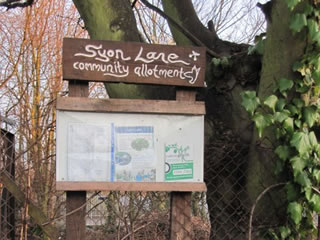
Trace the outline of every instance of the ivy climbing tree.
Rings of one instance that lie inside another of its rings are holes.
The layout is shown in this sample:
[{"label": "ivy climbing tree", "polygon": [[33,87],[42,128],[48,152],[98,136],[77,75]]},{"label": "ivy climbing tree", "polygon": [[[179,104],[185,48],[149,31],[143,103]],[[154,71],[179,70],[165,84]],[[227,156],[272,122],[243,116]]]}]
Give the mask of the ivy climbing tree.
[{"label": "ivy climbing tree", "polygon": [[[294,47],[291,53],[281,54],[282,58],[277,59],[277,53],[264,53],[263,61],[269,61],[264,63],[260,86],[264,83],[263,80],[272,78],[272,82],[268,80],[269,86],[255,91],[246,91],[242,93],[242,104],[248,112],[255,124],[258,137],[263,145],[272,148],[274,152],[274,171],[277,176],[278,184],[273,186],[283,187],[285,195],[284,201],[285,209],[282,223],[268,233],[275,239],[305,239],[317,235],[317,222],[314,217],[320,214],[320,193],[319,189],[320,179],[320,146],[318,140],[320,136],[320,50],[320,37],[319,26],[320,6],[318,1],[287,0],[280,2],[274,0],[274,4],[284,5],[272,8],[275,10],[282,9],[281,14],[287,15],[286,30],[276,31],[280,29],[269,30],[263,45],[267,48],[270,44],[274,46],[274,34],[281,34],[279,48],[284,44],[289,44]],[[280,12],[274,12],[271,16],[276,18]],[[286,67],[285,71],[277,68]],[[270,59],[275,61],[270,65]],[[279,183],[280,178],[283,183]]]}]

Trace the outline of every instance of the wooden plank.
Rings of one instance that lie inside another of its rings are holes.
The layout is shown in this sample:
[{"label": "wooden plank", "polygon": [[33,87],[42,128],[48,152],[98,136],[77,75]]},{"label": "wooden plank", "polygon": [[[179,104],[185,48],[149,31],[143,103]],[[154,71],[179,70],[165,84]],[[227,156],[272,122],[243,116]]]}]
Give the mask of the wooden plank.
[{"label": "wooden plank", "polygon": [[[77,211],[72,214],[66,216],[66,240],[73,240],[75,239],[80,240],[84,240],[86,236],[86,229],[85,218],[86,208],[84,207]],[[86,200],[86,191],[79,191],[75,192],[66,192],[66,209],[68,213],[75,209],[79,208],[81,206],[85,206]],[[78,82],[80,81],[69,81],[69,97],[77,97],[86,99],[89,94],[89,86],[88,81]]]},{"label": "wooden plank", "polygon": [[195,102],[196,100],[196,91],[181,90],[177,90],[176,93],[176,100],[178,101],[182,101]]},{"label": "wooden plank", "polygon": [[76,209],[80,209],[69,215],[67,216],[66,227],[66,239],[69,240],[73,240],[75,239],[80,240],[84,240],[86,235],[85,232],[86,226],[85,221],[86,209],[85,205],[86,201],[86,192],[84,191],[68,191],[66,194],[67,200],[66,205],[66,209],[67,213],[69,213]]},{"label": "wooden plank", "polygon": [[205,106],[204,102],[200,102],[186,103],[179,101],[158,100],[118,99],[96,99],[88,98],[66,97],[59,97],[57,100],[57,104],[56,108],[59,110],[72,111],[97,112],[111,112],[134,113],[144,113],[167,114],[196,115],[205,115]]},{"label": "wooden plank", "polygon": [[179,192],[205,192],[207,189],[205,183],[183,182],[179,183],[163,182],[81,182],[61,181],[56,181],[56,190],[77,191],[85,190],[90,191],[95,191],[99,190],[104,191],[141,191],[145,192],[150,191],[161,191],[170,192],[174,191]]},{"label": "wooden plank", "polygon": [[88,97],[89,93],[88,81],[78,81],[72,80],[74,81],[69,81],[69,97]]},{"label": "wooden plank", "polygon": [[197,47],[187,47],[149,44],[128,42],[103,41],[83,39],[75,39],[65,38],[63,44],[63,78],[67,80],[80,80],[110,82],[119,82],[141,84],[172,85],[191,87],[205,87],[204,79],[205,75],[206,57],[206,52],[205,48]]},{"label": "wooden plank", "polygon": [[193,240],[191,232],[192,234],[191,203],[191,199],[192,193],[190,192],[172,192],[171,195],[170,221],[170,239],[173,240]]}]

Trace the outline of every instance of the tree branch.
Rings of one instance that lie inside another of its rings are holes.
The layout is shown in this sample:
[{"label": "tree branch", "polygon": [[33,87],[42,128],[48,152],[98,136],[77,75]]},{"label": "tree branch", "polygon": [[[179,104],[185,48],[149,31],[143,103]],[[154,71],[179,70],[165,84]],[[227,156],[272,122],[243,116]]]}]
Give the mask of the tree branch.
[{"label": "tree branch", "polygon": [[1,0],[0,3],[0,7],[7,7],[7,10],[14,8],[21,7],[21,8],[31,6],[33,4],[34,0]]},{"label": "tree branch", "polygon": [[251,234],[252,236],[252,223],[254,211],[256,206],[261,198],[269,191],[274,188],[275,188],[286,185],[287,183],[287,182],[285,183],[280,183],[272,185],[266,188],[265,190],[260,193],[252,207],[250,212],[249,225],[248,236],[248,240],[250,240],[252,239]]},{"label": "tree branch", "polygon": [[185,28],[179,24],[172,18],[162,11],[162,10],[155,6],[151,4],[146,0],[140,0],[144,5],[158,13],[160,15],[164,18],[175,27],[197,46],[206,47],[207,52],[210,56],[215,57],[221,57],[221,56],[210,49],[200,40],[194,35]]}]

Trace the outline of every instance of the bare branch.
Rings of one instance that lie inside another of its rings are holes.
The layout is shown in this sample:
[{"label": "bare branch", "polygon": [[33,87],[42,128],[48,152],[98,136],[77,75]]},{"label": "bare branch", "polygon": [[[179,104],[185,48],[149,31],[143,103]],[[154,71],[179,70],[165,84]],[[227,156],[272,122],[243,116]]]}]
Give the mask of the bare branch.
[{"label": "bare branch", "polygon": [[9,9],[20,7],[22,7],[20,8],[31,6],[33,4],[34,0],[0,0],[0,7],[7,7],[7,11]]},{"label": "bare branch", "polygon": [[173,25],[195,44],[198,46],[206,47],[207,53],[213,57],[221,57],[221,56],[210,49],[201,41],[195,36],[185,28],[179,24],[173,19],[157,7],[151,4],[146,0],[141,0],[141,2],[149,8],[155,11],[164,18],[168,21]]}]

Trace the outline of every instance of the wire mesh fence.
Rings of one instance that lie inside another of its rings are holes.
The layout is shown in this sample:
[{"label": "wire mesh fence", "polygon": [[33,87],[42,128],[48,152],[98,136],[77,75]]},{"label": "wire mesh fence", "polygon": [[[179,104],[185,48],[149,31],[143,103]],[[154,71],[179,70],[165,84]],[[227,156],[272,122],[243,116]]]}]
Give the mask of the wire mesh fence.
[{"label": "wire mesh fence", "polygon": [[[172,205],[171,193],[162,192],[88,192],[86,207],[86,239],[114,239],[121,240],[128,239],[155,240],[170,239],[172,233],[176,233],[175,239],[216,240],[241,240],[248,239],[250,212],[252,204],[248,196],[248,191],[246,187],[248,170],[248,146],[244,144],[235,137],[221,135],[220,138],[216,137],[208,147],[205,156],[205,179],[208,189],[207,193],[195,192],[176,206],[181,209],[169,209]],[[50,198],[43,206],[37,195],[43,188],[37,188],[38,184],[32,182],[34,173],[32,169],[23,168],[15,161],[14,140],[14,135],[2,129],[0,141],[1,153],[0,172],[11,176],[27,198],[22,202],[15,201],[11,194],[1,182],[0,185],[1,208],[0,229],[0,239],[43,239],[44,235],[42,228],[30,215],[28,208],[31,202],[38,206],[45,214],[49,224],[55,225],[60,239],[65,239],[65,219],[68,214],[65,203],[66,199],[64,192],[55,192],[53,187],[50,194]],[[253,239],[271,239],[266,234],[270,226],[267,220],[259,217],[259,206],[253,216],[253,223],[252,227]],[[181,213],[176,218],[178,223],[171,226],[170,222],[176,210]],[[182,228],[185,235],[179,235]],[[29,178],[25,176],[27,169]],[[15,155],[21,156],[21,152]]]},{"label": "wire mesh fence", "polygon": [[[15,205],[15,199],[5,186],[0,182],[0,239],[6,240],[7,239],[15,239],[15,228],[16,223],[15,214],[16,210]],[[10,176],[14,178],[15,174],[15,165],[14,158],[15,160],[14,141],[14,135],[9,132],[5,130],[1,129],[0,138],[0,171],[6,171]]]}]

